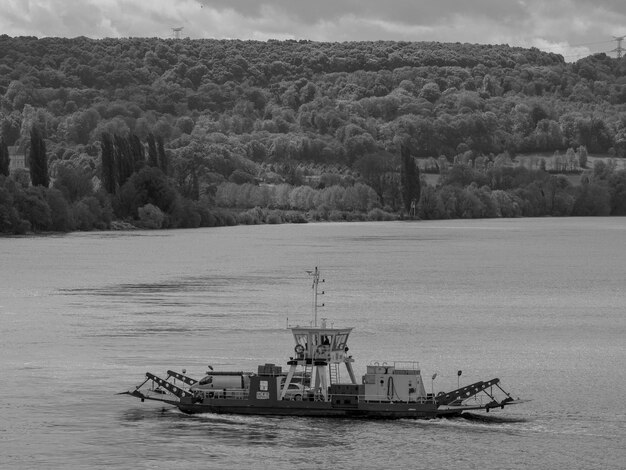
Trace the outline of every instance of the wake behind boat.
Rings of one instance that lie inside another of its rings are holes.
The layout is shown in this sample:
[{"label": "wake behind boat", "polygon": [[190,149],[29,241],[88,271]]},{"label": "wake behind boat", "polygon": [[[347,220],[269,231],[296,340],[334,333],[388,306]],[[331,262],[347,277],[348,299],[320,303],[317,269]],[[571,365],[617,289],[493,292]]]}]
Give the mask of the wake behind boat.
[{"label": "wake behind boat", "polygon": [[196,380],[182,373],[168,371],[164,379],[148,372],[144,382],[128,392],[121,392],[142,399],[160,401],[177,407],[185,413],[222,413],[243,414],[397,419],[401,418],[424,419],[458,415],[471,410],[490,410],[524,402],[514,398],[502,388],[498,378],[477,382],[446,393],[427,393],[418,362],[378,362],[367,365],[366,372],[358,383],[353,368],[354,359],[349,353],[348,341],[352,328],[329,328],[323,319],[318,327],[317,315],[320,275],[319,269],[310,272],[313,278],[313,319],[311,327],[290,327],[295,342],[294,353],[288,360],[286,370],[274,364],[259,365],[256,372],[209,370],[203,378]]}]

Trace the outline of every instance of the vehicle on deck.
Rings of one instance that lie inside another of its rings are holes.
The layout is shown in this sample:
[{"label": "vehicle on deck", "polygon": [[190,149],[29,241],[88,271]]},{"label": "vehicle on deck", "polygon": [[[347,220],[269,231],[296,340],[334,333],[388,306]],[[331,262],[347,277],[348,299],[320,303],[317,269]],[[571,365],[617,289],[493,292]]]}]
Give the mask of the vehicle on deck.
[{"label": "vehicle on deck", "polygon": [[[288,385],[284,398],[284,399],[291,400],[301,401],[308,392],[302,384],[293,382]],[[284,381],[281,382],[281,387],[284,387]]]}]

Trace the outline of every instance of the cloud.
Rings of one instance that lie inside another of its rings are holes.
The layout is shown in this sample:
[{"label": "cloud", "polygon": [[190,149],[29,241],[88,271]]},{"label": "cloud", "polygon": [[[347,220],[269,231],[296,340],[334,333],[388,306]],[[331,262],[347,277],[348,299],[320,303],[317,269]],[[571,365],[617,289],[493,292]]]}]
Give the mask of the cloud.
[{"label": "cloud", "polygon": [[427,1],[423,0],[327,0],[305,1],[299,0],[3,0],[3,13],[0,17],[0,31],[13,36],[24,35],[73,37],[82,35],[95,38],[136,36],[151,37],[171,37],[173,27],[184,27],[183,35],[193,38],[288,39],[308,39],[320,41],[395,40],[487,43],[527,47],[537,47],[566,55],[613,49],[612,35],[624,35],[626,28],[626,13],[620,0],[598,0],[592,3],[585,0],[477,0],[468,1],[448,0]]},{"label": "cloud", "polygon": [[409,0],[396,0],[384,2],[377,0],[318,0],[314,2],[293,0],[234,0],[199,0],[208,8],[213,8],[219,10],[234,9],[244,17],[257,17],[268,7],[285,13],[297,21],[305,23],[330,22],[346,16],[353,16],[405,24],[422,24],[443,20],[457,14],[468,16],[481,15],[487,12],[494,17],[523,14],[523,9],[517,1],[474,0],[470,2],[460,2],[456,0],[421,1]]}]

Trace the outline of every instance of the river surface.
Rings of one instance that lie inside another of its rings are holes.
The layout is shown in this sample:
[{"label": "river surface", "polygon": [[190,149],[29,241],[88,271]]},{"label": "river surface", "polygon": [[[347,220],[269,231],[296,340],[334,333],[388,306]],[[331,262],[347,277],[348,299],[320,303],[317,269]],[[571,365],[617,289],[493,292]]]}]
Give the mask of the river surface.
[{"label": "river surface", "polygon": [[[626,219],[619,218],[530,219],[248,226],[172,231],[101,232],[0,239],[0,391],[0,467],[10,469],[92,469],[299,468],[617,469],[626,467]],[[310,324],[312,307],[311,280],[305,271],[319,265],[325,280],[320,315],[336,326],[355,326],[349,342],[359,377],[370,361],[419,360],[427,386],[437,391],[457,388],[457,370],[462,370],[461,385],[498,377],[513,396],[533,400],[524,404],[458,419],[374,421],[205,415],[190,416],[118,393],[140,384],[147,370],[161,375],[168,369],[186,369],[188,375],[201,377],[210,363],[215,369],[254,370],[266,361],[284,365],[294,346],[286,324]]]}]

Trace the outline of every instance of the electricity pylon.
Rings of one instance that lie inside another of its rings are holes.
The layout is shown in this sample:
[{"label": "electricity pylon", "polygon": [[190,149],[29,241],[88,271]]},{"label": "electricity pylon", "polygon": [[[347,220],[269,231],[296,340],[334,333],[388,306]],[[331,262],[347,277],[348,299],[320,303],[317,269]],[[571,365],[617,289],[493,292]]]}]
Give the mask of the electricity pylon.
[{"label": "electricity pylon", "polygon": [[177,28],[172,28],[172,29],[174,33],[175,39],[180,39],[180,34],[183,29],[183,27],[175,27]]},{"label": "electricity pylon", "polygon": [[609,52],[616,52],[617,54],[617,58],[620,59],[622,58],[622,53],[624,50],[624,48],[622,48],[622,42],[626,37],[626,36],[616,37],[614,35],[613,40],[617,41],[617,47]]}]

